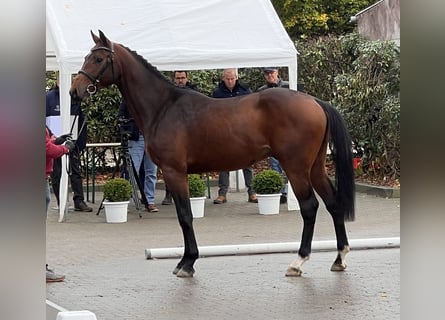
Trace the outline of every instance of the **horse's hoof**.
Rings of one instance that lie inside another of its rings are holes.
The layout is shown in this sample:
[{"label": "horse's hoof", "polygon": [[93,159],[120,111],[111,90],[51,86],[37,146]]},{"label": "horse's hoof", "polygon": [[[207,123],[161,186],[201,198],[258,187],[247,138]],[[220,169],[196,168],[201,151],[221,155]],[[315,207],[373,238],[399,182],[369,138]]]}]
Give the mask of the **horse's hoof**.
[{"label": "horse's hoof", "polygon": [[176,267],[175,268],[172,273],[175,275],[179,272],[180,268]]},{"label": "horse's hoof", "polygon": [[299,268],[289,267],[286,272],[285,276],[290,277],[297,277],[301,276],[302,272],[303,271]]},{"label": "horse's hoof", "polygon": [[344,271],[346,269],[347,265],[345,264],[339,264],[333,263],[330,270],[333,271]]},{"label": "horse's hoof", "polygon": [[186,278],[188,278],[193,277],[194,273],[195,272],[193,268],[192,269],[191,271],[187,271],[182,268],[178,270],[176,274],[177,277]]}]

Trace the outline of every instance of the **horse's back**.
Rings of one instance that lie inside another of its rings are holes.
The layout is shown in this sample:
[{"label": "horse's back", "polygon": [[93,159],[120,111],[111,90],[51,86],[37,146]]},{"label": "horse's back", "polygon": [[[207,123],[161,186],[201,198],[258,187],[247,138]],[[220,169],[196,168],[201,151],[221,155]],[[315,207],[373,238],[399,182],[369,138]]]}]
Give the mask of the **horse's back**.
[{"label": "horse's back", "polygon": [[315,97],[308,94],[293,90],[285,88],[271,88],[262,91],[258,93],[258,102],[260,106],[267,106],[273,108],[278,108],[280,112],[287,110],[292,115],[293,111],[299,113],[301,117],[311,116],[311,114],[323,114],[322,110],[316,101]]},{"label": "horse's back", "polygon": [[258,93],[258,101],[256,106],[260,119],[256,119],[264,122],[266,126],[272,126],[278,131],[280,127],[287,132],[298,132],[302,135],[314,138],[321,135],[323,138],[327,124],[326,114],[313,96],[293,90],[282,88],[272,88]]}]

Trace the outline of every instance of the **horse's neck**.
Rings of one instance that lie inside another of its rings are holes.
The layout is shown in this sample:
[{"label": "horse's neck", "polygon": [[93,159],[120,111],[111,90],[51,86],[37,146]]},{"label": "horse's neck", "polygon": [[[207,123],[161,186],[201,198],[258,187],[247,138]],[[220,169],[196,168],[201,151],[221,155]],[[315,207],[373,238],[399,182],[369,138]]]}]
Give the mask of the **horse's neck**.
[{"label": "horse's neck", "polygon": [[164,86],[163,81],[142,65],[140,63],[135,66],[125,65],[120,82],[117,84],[122,94],[125,99],[134,103],[134,104],[153,105],[158,105],[161,98],[162,100],[161,93]]},{"label": "horse's neck", "polygon": [[144,65],[129,53],[127,53],[130,57],[121,68],[121,78],[117,85],[121,93],[137,123],[138,127],[142,128],[147,126],[147,122],[151,123],[155,122],[168,97],[166,93],[166,88],[167,84],[155,74],[144,66]]}]

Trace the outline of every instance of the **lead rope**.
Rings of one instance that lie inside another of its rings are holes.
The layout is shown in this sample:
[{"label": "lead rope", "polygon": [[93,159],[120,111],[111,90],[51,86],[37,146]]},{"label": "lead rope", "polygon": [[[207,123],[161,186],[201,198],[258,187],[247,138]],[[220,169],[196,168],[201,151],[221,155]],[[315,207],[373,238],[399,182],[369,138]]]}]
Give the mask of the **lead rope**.
[{"label": "lead rope", "polygon": [[[82,132],[85,128],[86,122],[87,124],[89,105],[90,107],[90,103],[87,103],[86,106],[86,111],[84,114],[84,119],[80,129],[78,132],[78,137],[80,136]],[[72,135],[74,128],[75,124],[77,121],[80,110],[79,108],[79,112],[75,115],[69,134]],[[66,171],[69,176],[70,176],[72,172],[71,169],[71,165],[67,163],[66,164]],[[90,98],[89,102],[93,100],[93,97],[94,93],[90,93]],[[77,144],[75,144],[75,148],[78,149]],[[80,156],[79,151],[79,149],[77,153],[79,157]],[[81,108],[81,106],[78,107]],[[69,156],[69,154],[66,155]]]}]

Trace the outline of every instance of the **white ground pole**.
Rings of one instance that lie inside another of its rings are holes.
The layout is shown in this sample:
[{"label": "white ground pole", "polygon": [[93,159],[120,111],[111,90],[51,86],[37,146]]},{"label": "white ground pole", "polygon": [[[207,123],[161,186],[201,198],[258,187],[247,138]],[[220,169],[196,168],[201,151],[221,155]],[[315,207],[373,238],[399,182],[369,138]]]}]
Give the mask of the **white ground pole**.
[{"label": "white ground pole", "polygon": [[[205,246],[198,247],[200,255],[200,257],[232,255],[262,254],[271,253],[280,253],[297,252],[300,246],[300,242],[283,242],[279,243],[247,244],[233,245]],[[352,239],[348,240],[351,250],[357,250],[389,248],[395,248],[400,247],[400,237],[393,237],[391,238]],[[145,255],[146,259],[174,258],[178,258],[182,257],[184,251],[184,247],[178,247],[174,248],[161,248],[145,249]],[[337,251],[335,240],[326,240],[324,241],[316,241],[312,242],[312,252],[323,251]]]}]

